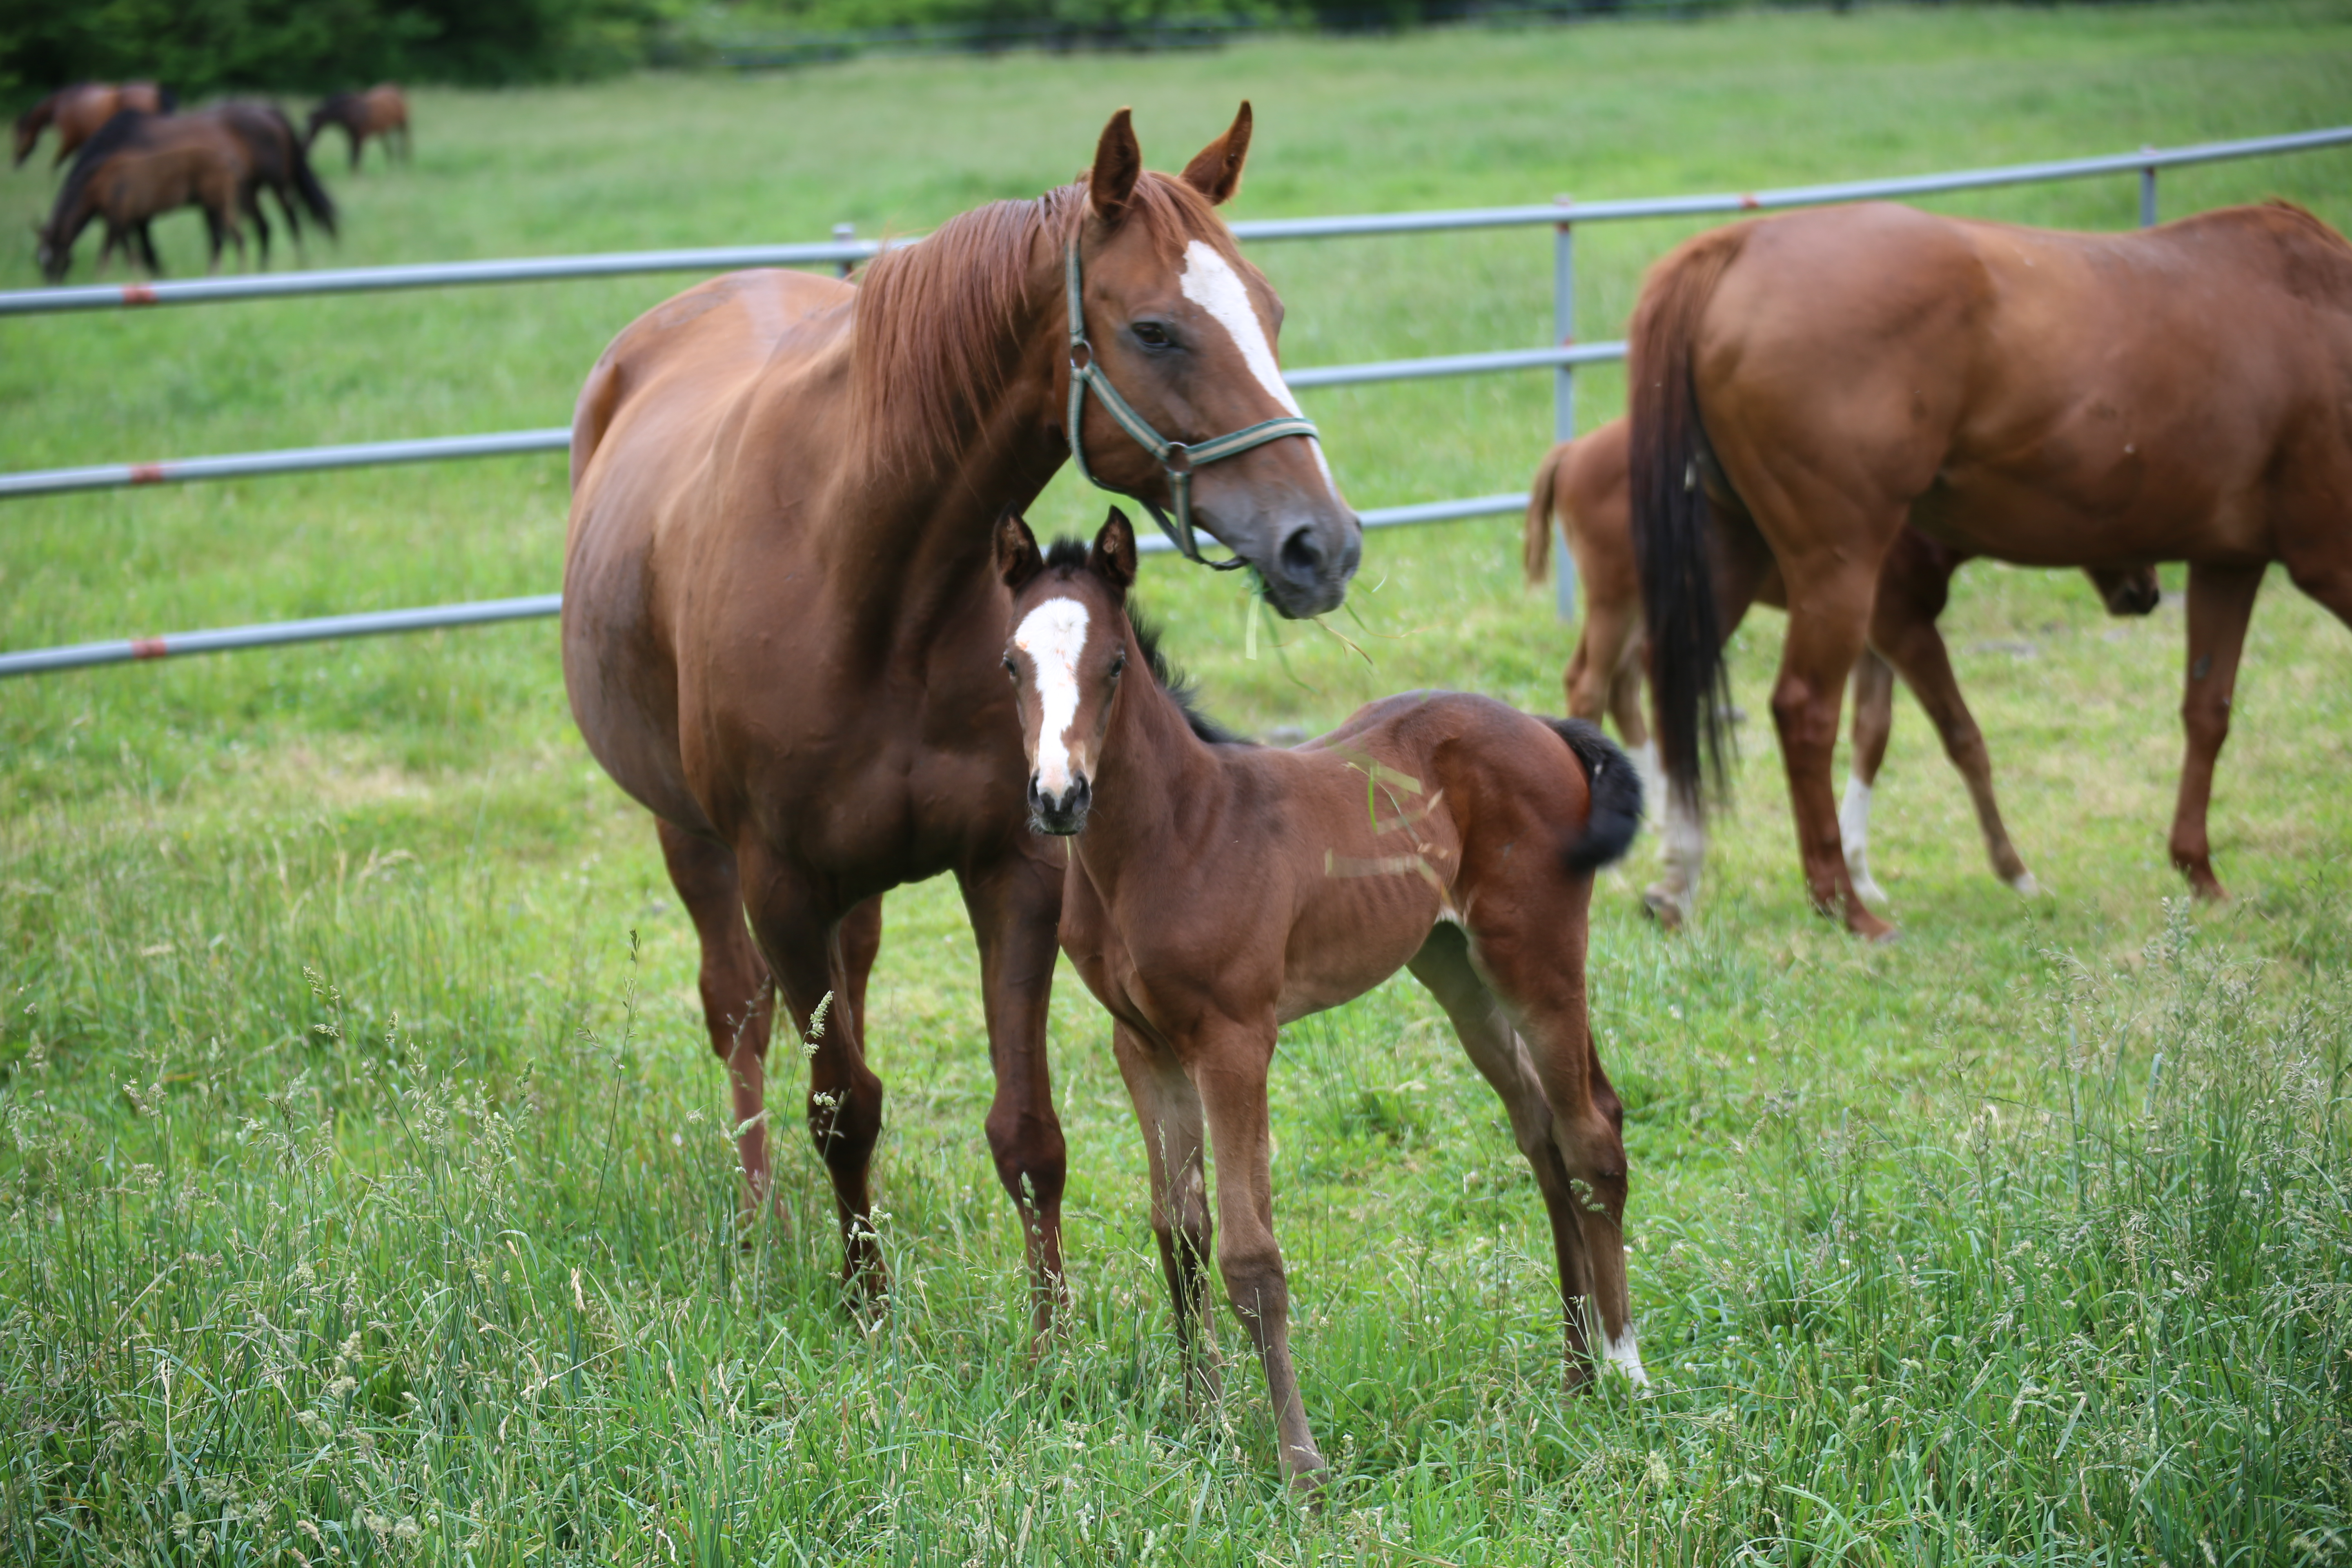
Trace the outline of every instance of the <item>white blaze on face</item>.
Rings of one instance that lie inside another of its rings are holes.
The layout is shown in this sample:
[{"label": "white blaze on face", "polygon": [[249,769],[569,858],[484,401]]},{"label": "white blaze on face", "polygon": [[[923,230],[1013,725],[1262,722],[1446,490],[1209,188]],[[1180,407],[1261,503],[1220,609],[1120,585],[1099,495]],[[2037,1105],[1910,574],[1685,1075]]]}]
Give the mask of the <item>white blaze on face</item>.
[{"label": "white blaze on face", "polygon": [[1039,605],[1024,618],[1013,637],[1013,646],[1029,656],[1038,697],[1040,724],[1035,762],[1036,782],[1043,793],[1060,802],[1074,786],[1076,773],[1068,735],[1076,713],[1078,695],[1077,667],[1087,640],[1089,616],[1086,606],[1072,598],[1052,598]]},{"label": "white blaze on face", "polygon": [[[1218,321],[1234,340],[1249,369],[1268,393],[1291,416],[1303,417],[1303,411],[1281,374],[1276,360],[1244,281],[1227,260],[1205,241],[1192,240],[1187,247],[1180,285],[1185,298]],[[1309,437],[1309,446],[1327,482],[1337,495],[1337,488],[1318,441]]]},{"label": "white blaze on face", "polygon": [[1636,1387],[1647,1386],[1649,1381],[1637,1347],[1634,1329],[1630,1320],[1618,1335],[1609,1338],[1605,1343],[1605,1353],[1608,1363],[1622,1371]]}]

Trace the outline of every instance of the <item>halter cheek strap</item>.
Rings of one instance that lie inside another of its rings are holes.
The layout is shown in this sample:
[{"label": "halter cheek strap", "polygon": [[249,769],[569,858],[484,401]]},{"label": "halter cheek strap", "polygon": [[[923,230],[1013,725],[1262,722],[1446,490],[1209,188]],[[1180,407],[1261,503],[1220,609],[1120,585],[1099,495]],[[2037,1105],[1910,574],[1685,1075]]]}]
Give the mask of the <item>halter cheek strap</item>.
[{"label": "halter cheek strap", "polygon": [[1184,558],[1217,570],[1234,570],[1247,563],[1237,554],[1223,561],[1209,561],[1200,552],[1192,526],[1190,490],[1192,475],[1198,467],[1237,455],[1275,440],[1295,436],[1319,438],[1317,426],[1302,416],[1284,415],[1203,442],[1192,445],[1166,440],[1124,399],[1095,360],[1085,325],[1079,248],[1075,237],[1067,247],[1066,272],[1070,376],[1066,437],[1071,456],[1080,474],[1098,488],[1124,494],[1091,472],[1084,455],[1082,435],[1086,399],[1090,390],[1117,424],[1161,467],[1171,484],[1173,516],[1148,499],[1138,497]]}]

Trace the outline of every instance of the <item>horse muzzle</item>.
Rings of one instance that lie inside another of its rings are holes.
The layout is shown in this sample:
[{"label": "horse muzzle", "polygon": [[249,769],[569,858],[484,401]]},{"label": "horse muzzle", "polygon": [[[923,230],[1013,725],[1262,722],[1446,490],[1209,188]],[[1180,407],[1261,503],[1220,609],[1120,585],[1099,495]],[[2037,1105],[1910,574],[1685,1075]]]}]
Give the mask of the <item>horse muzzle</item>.
[{"label": "horse muzzle", "polygon": [[1059,796],[1045,789],[1033,773],[1027,792],[1032,831],[1049,836],[1067,837],[1080,832],[1085,826],[1091,799],[1089,781],[1080,773]]}]

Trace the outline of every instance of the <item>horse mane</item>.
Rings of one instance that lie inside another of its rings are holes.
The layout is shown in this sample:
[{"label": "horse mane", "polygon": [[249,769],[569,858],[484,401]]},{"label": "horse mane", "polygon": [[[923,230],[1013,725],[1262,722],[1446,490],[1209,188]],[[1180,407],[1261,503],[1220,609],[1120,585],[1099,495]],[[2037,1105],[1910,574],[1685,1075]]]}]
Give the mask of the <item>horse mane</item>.
[{"label": "horse mane", "polygon": [[[1253,744],[1256,743],[1220,723],[1200,710],[1197,685],[1172,665],[1161,646],[1161,628],[1149,618],[1129,597],[1124,604],[1127,620],[1155,684],[1175,703],[1193,735],[1207,744]],[[1044,554],[1044,571],[1071,576],[1088,570],[1092,547],[1084,541],[1065,537],[1055,540]]]},{"label": "horse mane", "polygon": [[16,117],[14,128],[19,132],[30,131],[37,132],[53,122],[58,101],[68,92],[77,90],[79,84],[55,90]]},{"label": "horse mane", "polygon": [[[854,309],[852,406],[866,458],[888,466],[910,466],[938,458],[971,430],[1003,389],[1010,344],[1025,323],[1034,250],[1041,236],[1057,255],[1078,232],[1089,209],[1084,178],[1030,200],[1001,200],[957,216],[918,243],[886,251],[865,268]],[[1146,171],[1137,183],[1126,222],[1140,222],[1171,262],[1192,237],[1206,237],[1231,259],[1240,259],[1228,233],[1205,197],[1182,180]]]},{"label": "horse mane", "polygon": [[103,163],[118,152],[139,144],[143,139],[146,124],[155,117],[137,110],[122,110],[112,115],[78,153],[52,209],[52,221],[73,210],[80,196]]}]

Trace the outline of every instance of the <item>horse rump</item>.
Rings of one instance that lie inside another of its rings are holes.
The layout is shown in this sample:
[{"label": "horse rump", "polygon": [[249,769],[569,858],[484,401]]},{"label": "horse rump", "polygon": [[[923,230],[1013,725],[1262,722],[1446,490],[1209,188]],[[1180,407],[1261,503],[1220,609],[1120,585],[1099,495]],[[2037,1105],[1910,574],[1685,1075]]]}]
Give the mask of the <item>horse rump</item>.
[{"label": "horse rump", "polygon": [[1710,556],[1710,517],[1704,470],[1711,464],[1695,384],[1694,343],[1702,317],[1722,276],[1744,247],[1750,226],[1739,225],[1705,234],[1680,247],[1653,269],[1643,286],[1629,331],[1631,355],[1629,480],[1632,526],[1650,646],[1659,744],[1669,787],[1696,816],[1703,815],[1703,781],[1723,788],[1729,694]]},{"label": "horse rump", "polygon": [[1586,874],[1614,863],[1625,854],[1643,820],[1644,803],[1641,775],[1628,756],[1596,726],[1583,720],[1545,718],[1541,721],[1562,740],[1577,758],[1587,778],[1590,801],[1587,820],[1581,836],[1563,849],[1563,863],[1572,874]]}]

